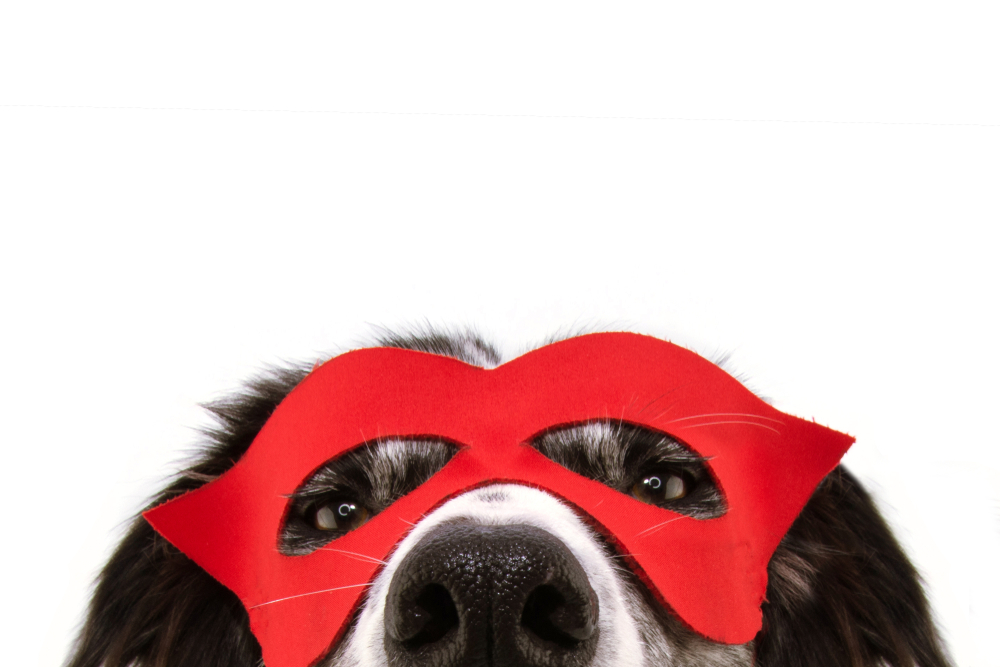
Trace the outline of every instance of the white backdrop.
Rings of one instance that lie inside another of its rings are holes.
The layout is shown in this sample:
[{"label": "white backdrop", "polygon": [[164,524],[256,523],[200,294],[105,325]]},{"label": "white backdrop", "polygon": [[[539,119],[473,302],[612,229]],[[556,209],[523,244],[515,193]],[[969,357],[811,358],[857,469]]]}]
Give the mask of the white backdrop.
[{"label": "white backdrop", "polygon": [[0,8],[0,327],[5,603],[0,607],[5,663],[54,667],[64,659],[93,577],[129,519],[190,449],[206,419],[196,405],[231,391],[263,365],[336,353],[364,340],[372,324],[475,325],[514,352],[558,329],[599,326],[658,334],[709,356],[731,350],[734,367],[779,408],[858,436],[846,462],[869,484],[921,572],[957,665],[996,666],[992,637],[1000,620],[1000,439],[997,435],[997,226],[1000,221],[1000,43],[993,3],[837,2],[821,8],[794,3],[408,3],[41,2]]}]

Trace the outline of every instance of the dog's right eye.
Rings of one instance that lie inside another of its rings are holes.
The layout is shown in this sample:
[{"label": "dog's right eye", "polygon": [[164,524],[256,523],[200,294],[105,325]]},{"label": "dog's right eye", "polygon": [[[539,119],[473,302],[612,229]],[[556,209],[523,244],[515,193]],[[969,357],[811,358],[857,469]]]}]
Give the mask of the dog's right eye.
[{"label": "dog's right eye", "polygon": [[310,554],[349,532],[359,528],[398,499],[417,488],[442,468],[459,449],[452,443],[429,439],[390,439],[367,443],[328,461],[309,476],[291,496],[284,523],[278,538],[278,552],[288,556],[297,556]]}]

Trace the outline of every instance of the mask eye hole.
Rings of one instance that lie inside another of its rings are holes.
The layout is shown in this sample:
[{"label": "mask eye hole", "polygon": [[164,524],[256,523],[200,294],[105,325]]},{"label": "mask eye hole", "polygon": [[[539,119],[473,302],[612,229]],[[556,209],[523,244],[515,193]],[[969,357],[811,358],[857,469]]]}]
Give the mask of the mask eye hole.
[{"label": "mask eye hole", "polygon": [[459,449],[457,445],[435,438],[414,436],[410,438],[395,438],[366,443],[326,462],[311,474],[290,497],[283,525],[278,537],[278,551],[284,555],[293,556],[307,555],[349,532],[359,528],[390,505],[422,484],[443,468]]},{"label": "mask eye hole", "polygon": [[529,444],[543,455],[566,468],[643,502],[697,519],[712,519],[724,515],[727,508],[720,486],[711,473],[708,460],[674,437],[642,426],[622,422],[594,421],[585,423],[554,428],[535,437]]}]

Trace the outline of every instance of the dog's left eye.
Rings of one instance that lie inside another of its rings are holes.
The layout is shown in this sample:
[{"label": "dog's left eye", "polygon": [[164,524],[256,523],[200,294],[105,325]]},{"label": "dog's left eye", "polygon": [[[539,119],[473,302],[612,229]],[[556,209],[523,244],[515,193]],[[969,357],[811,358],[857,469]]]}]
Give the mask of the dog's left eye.
[{"label": "dog's left eye", "polygon": [[538,452],[566,468],[643,502],[700,520],[720,517],[726,513],[726,502],[708,466],[708,460],[672,436],[637,425],[620,422],[595,421],[576,425],[557,427],[538,436],[530,443]]},{"label": "dog's left eye", "polygon": [[631,492],[634,497],[649,504],[658,504],[683,498],[689,493],[690,484],[682,475],[667,471],[660,471],[645,475],[632,486]]},{"label": "dog's left eye", "polygon": [[346,532],[358,528],[368,520],[370,513],[368,509],[350,500],[336,500],[326,503],[318,503],[310,507],[307,511],[309,522],[315,530]]}]

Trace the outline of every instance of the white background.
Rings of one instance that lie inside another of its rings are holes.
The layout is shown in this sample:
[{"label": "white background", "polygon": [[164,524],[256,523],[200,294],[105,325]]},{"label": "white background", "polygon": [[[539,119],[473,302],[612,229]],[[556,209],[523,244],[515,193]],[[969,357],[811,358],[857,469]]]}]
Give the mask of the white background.
[{"label": "white background", "polygon": [[263,365],[335,353],[365,340],[370,324],[473,324],[516,351],[556,330],[596,324],[657,334],[708,355],[732,350],[734,367],[780,408],[858,436],[846,462],[870,485],[923,575],[957,665],[996,666],[995,630],[1000,624],[1000,443],[997,434],[997,226],[1000,221],[1000,43],[995,2],[710,3],[456,2],[143,3],[98,1],[6,3],[0,11],[0,315],[4,603],[0,608],[5,664],[54,667],[63,661],[94,577],[128,520],[191,448],[206,418],[196,405],[231,391]]}]

